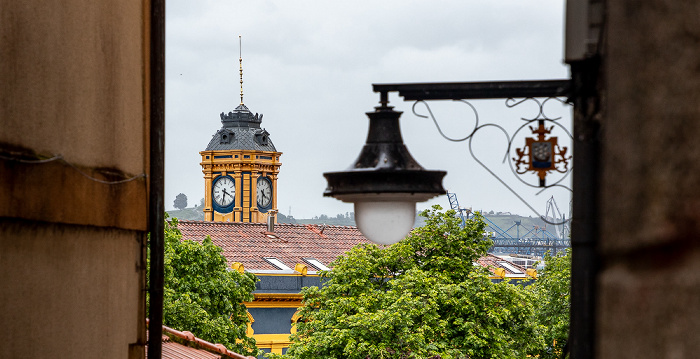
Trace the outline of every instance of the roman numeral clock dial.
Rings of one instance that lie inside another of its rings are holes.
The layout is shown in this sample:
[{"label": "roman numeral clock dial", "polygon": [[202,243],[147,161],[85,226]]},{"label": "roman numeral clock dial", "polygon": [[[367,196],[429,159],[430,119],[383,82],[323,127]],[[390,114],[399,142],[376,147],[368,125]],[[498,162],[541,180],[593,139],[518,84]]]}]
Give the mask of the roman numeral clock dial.
[{"label": "roman numeral clock dial", "polygon": [[219,178],[218,178],[214,184],[212,192],[213,199],[216,204],[222,207],[226,207],[230,206],[233,202],[235,197],[235,186],[234,182],[232,178],[228,176],[224,176]]},{"label": "roman numeral clock dial", "polygon": [[257,181],[257,204],[260,209],[267,209],[271,208],[272,193],[272,189],[271,182],[268,178],[264,177],[260,177]]}]

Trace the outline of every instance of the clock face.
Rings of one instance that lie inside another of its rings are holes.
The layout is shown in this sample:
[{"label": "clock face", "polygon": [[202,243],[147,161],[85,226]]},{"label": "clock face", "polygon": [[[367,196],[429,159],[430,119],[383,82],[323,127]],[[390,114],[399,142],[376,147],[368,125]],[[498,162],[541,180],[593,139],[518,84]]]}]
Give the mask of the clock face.
[{"label": "clock face", "polygon": [[232,178],[228,176],[224,176],[218,178],[214,184],[212,192],[213,199],[215,203],[222,207],[227,207],[233,203],[235,196],[235,186],[234,182]]},{"label": "clock face", "polygon": [[271,204],[272,196],[272,188],[271,183],[269,179],[265,177],[260,177],[257,181],[257,203],[258,207],[263,208],[269,208]]}]

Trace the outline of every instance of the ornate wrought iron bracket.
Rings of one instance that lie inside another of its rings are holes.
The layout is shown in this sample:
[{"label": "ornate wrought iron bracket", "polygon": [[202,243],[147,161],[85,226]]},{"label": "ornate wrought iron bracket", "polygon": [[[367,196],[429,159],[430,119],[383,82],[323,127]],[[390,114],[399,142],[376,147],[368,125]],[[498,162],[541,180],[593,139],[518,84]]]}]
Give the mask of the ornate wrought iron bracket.
[{"label": "ornate wrought iron bracket", "polygon": [[[553,99],[568,104],[572,87],[571,80],[538,80],[533,81],[426,83],[373,84],[373,90],[380,93],[380,102],[384,104],[388,103],[388,92],[396,92],[407,101],[414,101],[413,112],[416,116],[432,119],[441,135],[447,140],[457,142],[468,141],[470,153],[474,160],[485,169],[520,200],[545,221],[551,224],[563,224],[550,222],[541,215],[500,177],[475,156],[472,147],[472,139],[479,130],[486,127],[495,127],[501,130],[509,141],[504,160],[508,162],[512,172],[519,181],[528,186],[546,189],[557,186],[571,189],[560,184],[571,171],[570,161],[572,157],[566,147],[562,147],[555,136],[551,136],[552,130],[556,128],[563,131],[570,139],[572,133],[558,122],[559,118],[550,118],[544,114],[544,104]],[[535,101],[539,107],[539,112],[534,118],[520,118],[524,122],[511,136],[503,127],[493,123],[480,124],[477,110],[468,100],[481,100],[483,99],[505,99],[505,105],[511,108],[528,101]],[[451,138],[444,134],[427,101],[429,100],[456,100],[467,104],[475,115],[475,124],[473,130],[464,138]],[[513,157],[511,153],[514,137],[528,126],[534,136],[525,139],[525,145],[521,148],[516,148]],[[538,185],[529,184],[518,176],[528,172],[536,173],[539,179]],[[547,186],[545,178],[550,172],[558,172],[564,175],[558,180]],[[415,107],[419,104],[424,104],[428,115],[418,113]]]},{"label": "ornate wrought iron bracket", "polygon": [[440,100],[457,100],[527,98],[571,97],[571,80],[564,80],[505,81],[499,82],[457,82],[435,83],[408,83],[386,84],[373,84],[373,91],[380,93],[396,92],[407,101]]}]

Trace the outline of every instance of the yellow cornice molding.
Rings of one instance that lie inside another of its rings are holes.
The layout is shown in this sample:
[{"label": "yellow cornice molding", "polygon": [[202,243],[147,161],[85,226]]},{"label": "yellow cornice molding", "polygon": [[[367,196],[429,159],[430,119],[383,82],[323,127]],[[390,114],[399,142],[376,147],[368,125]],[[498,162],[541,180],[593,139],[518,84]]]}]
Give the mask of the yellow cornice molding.
[{"label": "yellow cornice molding", "polygon": [[259,335],[252,335],[256,342],[256,346],[259,348],[264,348],[268,349],[273,348],[285,348],[290,346],[291,342],[289,338],[290,334],[257,334]]},{"label": "yellow cornice molding", "polygon": [[290,339],[289,338],[291,334],[289,333],[285,333],[287,334],[254,334],[253,336],[256,340],[256,342],[262,341],[273,342],[276,344],[278,344],[282,342],[291,343]]},{"label": "yellow cornice molding", "polygon": [[262,276],[274,276],[278,277],[283,276],[306,277],[318,277],[321,275],[317,274],[311,274],[303,275],[300,273],[256,273],[253,269],[252,271],[248,271],[259,277]]},{"label": "yellow cornice molding", "polygon": [[303,296],[299,293],[254,293],[254,300],[301,300]]},{"label": "yellow cornice molding", "polygon": [[258,308],[292,308],[296,309],[302,306],[301,301],[283,302],[270,301],[268,302],[246,302],[242,303],[249,309]]},{"label": "yellow cornice molding", "polygon": [[297,293],[254,293],[254,302],[244,302],[243,304],[248,308],[297,308],[301,307],[302,295]]}]

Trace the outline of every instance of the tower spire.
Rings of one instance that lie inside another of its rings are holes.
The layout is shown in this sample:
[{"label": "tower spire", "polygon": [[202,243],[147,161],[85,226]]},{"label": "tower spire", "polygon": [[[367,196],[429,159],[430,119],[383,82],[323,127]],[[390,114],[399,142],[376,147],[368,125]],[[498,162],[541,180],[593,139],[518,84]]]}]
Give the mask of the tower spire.
[{"label": "tower spire", "polygon": [[243,105],[243,73],[242,64],[241,35],[239,35],[239,63],[240,83],[240,104]]}]

